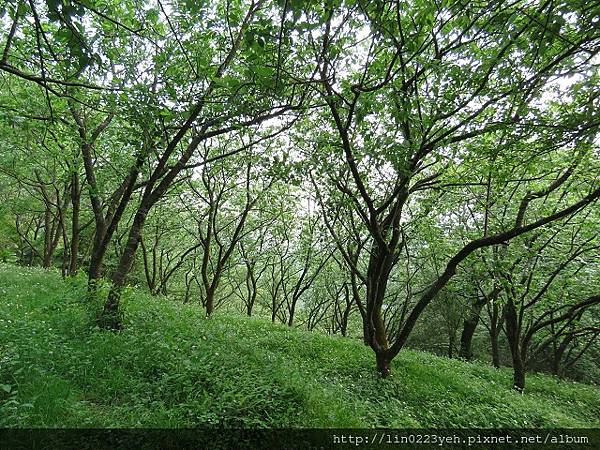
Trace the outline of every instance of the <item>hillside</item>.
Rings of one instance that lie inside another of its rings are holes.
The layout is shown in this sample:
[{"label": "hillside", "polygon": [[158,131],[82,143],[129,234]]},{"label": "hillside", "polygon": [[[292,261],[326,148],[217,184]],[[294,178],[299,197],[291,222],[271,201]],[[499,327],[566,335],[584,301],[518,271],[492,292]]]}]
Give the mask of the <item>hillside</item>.
[{"label": "hillside", "polygon": [[116,334],[88,328],[94,308],[82,301],[85,286],[84,279],[64,281],[55,273],[0,264],[0,427],[181,427],[208,424],[249,427],[600,427],[600,389],[542,375],[530,375],[525,395],[511,391],[511,370],[495,370],[487,365],[451,360],[415,351],[406,351],[394,362],[392,378],[383,380],[376,377],[372,352],[357,341],[300,331],[261,320],[219,315],[204,320],[202,310],[193,305],[182,305],[131,290],[125,294],[125,331]]}]

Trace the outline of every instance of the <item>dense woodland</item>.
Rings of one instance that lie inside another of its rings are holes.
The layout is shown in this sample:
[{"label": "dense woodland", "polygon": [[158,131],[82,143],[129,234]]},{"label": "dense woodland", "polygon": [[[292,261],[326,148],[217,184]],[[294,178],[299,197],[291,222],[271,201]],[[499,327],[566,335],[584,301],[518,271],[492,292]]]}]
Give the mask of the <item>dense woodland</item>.
[{"label": "dense woodland", "polygon": [[3,262],[59,270],[64,277],[87,277],[86,301],[102,303],[94,323],[108,333],[124,329],[127,293],[142,289],[178,304],[197,304],[208,318],[229,314],[256,316],[293,327],[360,340],[373,351],[373,369],[385,377],[394,372],[392,360],[408,348],[513,368],[515,390],[525,389],[527,371],[543,371],[590,382],[600,381],[600,152],[599,148],[600,104],[600,4],[584,0],[436,1],[171,0],[0,0],[0,257]]}]

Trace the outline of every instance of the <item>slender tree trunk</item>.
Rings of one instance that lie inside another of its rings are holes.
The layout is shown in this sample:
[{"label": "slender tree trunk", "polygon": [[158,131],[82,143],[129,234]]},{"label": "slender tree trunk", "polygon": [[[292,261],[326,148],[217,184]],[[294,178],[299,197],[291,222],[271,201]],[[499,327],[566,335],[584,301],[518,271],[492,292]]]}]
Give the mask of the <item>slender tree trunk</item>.
[{"label": "slender tree trunk", "polygon": [[524,390],[525,384],[525,364],[522,355],[522,351],[520,343],[520,331],[516,308],[513,300],[509,298],[506,305],[506,315],[505,319],[506,323],[506,332],[512,359],[513,371],[513,388],[521,393]]},{"label": "slender tree trunk", "polygon": [[287,324],[290,328],[291,327],[293,326],[293,322],[295,315],[295,311],[298,298],[293,298],[292,301],[291,305],[289,309],[289,316]]},{"label": "slender tree trunk", "polygon": [[[278,280],[275,285],[271,289],[271,319],[272,323],[275,323],[277,318],[277,313],[279,309],[278,299],[279,295],[280,286],[282,285],[283,281],[283,274],[278,274]],[[275,281],[273,278],[273,284]],[[274,277],[274,271],[273,274]]]},{"label": "slender tree trunk", "polygon": [[184,299],[183,303],[188,303],[190,299],[190,293],[192,282],[194,279],[194,277],[189,277],[189,272],[187,272],[185,276],[185,286],[186,286]]},{"label": "slender tree trunk", "polygon": [[52,214],[50,204],[46,202],[44,217],[44,252],[42,264],[42,268],[49,268],[52,263],[52,243],[53,239],[52,226]]},{"label": "slender tree trunk", "polygon": [[340,322],[340,332],[342,336],[346,337],[347,335],[348,320],[351,308],[352,307],[349,307],[345,309]]},{"label": "slender tree trunk", "polygon": [[249,295],[248,300],[246,304],[247,308],[246,312],[249,317],[252,316],[252,311],[256,301],[257,295],[257,282],[253,272],[254,266],[247,263],[247,271],[246,284],[249,291],[248,293]]},{"label": "slender tree trunk", "polygon": [[561,373],[561,370],[560,359],[562,355],[557,354],[556,352],[551,359],[551,370],[552,374],[558,377]]},{"label": "slender tree trunk", "polygon": [[252,291],[247,306],[247,314],[249,317],[252,316],[253,307],[254,307],[256,301],[257,295],[257,288],[255,282],[253,282],[252,285]]},{"label": "slender tree trunk", "polygon": [[205,284],[205,290],[206,296],[205,301],[206,317],[210,317],[214,311],[215,307],[215,296],[219,286],[224,269],[224,266],[222,262],[220,262],[215,269],[212,279],[209,285]]},{"label": "slender tree trunk", "polygon": [[492,363],[495,368],[500,368],[500,354],[499,350],[498,333],[492,333],[491,336],[491,343],[492,359]]},{"label": "slender tree trunk", "polygon": [[71,202],[72,210],[71,231],[70,256],[68,273],[72,275],[76,274],[78,270],[78,255],[79,251],[80,229],[79,221],[80,211],[80,198],[79,175],[75,170],[71,177]]},{"label": "slender tree trunk", "polygon": [[156,272],[155,255],[153,251],[152,256],[153,260],[152,265],[152,271],[148,260],[148,256],[143,236],[140,239],[140,245],[142,249],[142,257],[144,269],[144,273],[146,280],[147,285],[150,292],[153,296],[158,294],[158,290],[156,288],[156,282],[155,284],[156,276]]},{"label": "slender tree trunk", "polygon": [[490,315],[490,331],[489,329],[490,336],[492,356],[492,363],[495,368],[500,368],[500,356],[499,337],[501,330],[501,322],[500,318],[501,314],[497,303],[493,301],[492,306],[492,311]]}]

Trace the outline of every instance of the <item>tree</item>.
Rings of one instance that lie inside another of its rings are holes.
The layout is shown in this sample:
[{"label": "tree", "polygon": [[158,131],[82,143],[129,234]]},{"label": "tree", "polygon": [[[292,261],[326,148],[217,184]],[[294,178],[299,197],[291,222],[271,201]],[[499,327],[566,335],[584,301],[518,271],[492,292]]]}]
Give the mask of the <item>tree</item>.
[{"label": "tree", "polygon": [[[210,164],[203,164],[198,184],[190,181],[188,185],[197,198],[183,202],[193,205],[199,205],[199,210],[193,213],[196,224],[195,228],[201,254],[199,278],[202,290],[201,294],[207,317],[213,313],[215,305],[215,295],[230,260],[244,236],[254,230],[246,230],[246,221],[263,193],[269,189],[274,180],[272,177],[265,177],[256,167],[254,154],[249,153],[244,155],[245,165],[238,164],[243,160],[228,160],[220,159]],[[236,198],[234,191],[243,186],[241,198]],[[204,159],[208,159],[207,154]]]},{"label": "tree", "polygon": [[[598,123],[590,107],[593,97],[587,83],[576,83],[570,89],[586,93],[570,105],[578,120],[551,111],[540,99],[548,91],[547,80],[575,70],[593,77],[594,67],[588,63],[590,50],[596,37],[588,28],[591,18],[584,10],[578,11],[579,20],[569,25],[563,18],[563,12],[550,2],[487,6],[448,6],[416,2],[412,4],[364,5],[360,3],[344,9],[331,5],[323,14],[320,36],[314,36],[316,69],[320,75],[318,91],[327,106],[330,128],[322,129],[327,138],[316,143],[323,156],[314,156],[321,163],[315,172],[327,172],[337,186],[350,200],[370,237],[369,264],[365,271],[353,268],[366,283],[365,310],[369,344],[375,352],[378,370],[385,377],[390,371],[389,363],[402,349],[423,311],[448,283],[462,262],[479,249],[501,244],[580,210],[600,197],[600,190],[592,180],[587,194],[560,208],[554,213],[524,222],[530,203],[539,198],[547,199],[563,178],[549,178],[539,195],[524,193],[514,225],[471,240],[457,250],[447,261],[445,268],[416,302],[404,322],[393,335],[387,335],[382,310],[390,277],[409,238],[407,234],[414,215],[410,209],[451,172],[457,161],[477,155],[485,159],[485,155],[477,152],[475,143],[488,136],[499,136],[507,148],[527,138],[541,143],[548,122],[556,125],[554,135],[562,146],[577,145],[596,133]],[[572,37],[567,42],[547,33],[544,23],[557,22],[558,34]],[[364,16],[366,38],[356,39],[356,17]],[[349,185],[339,178],[341,164],[345,166],[351,180]],[[553,44],[542,48],[530,46],[537,39]],[[528,151],[530,162],[544,154]],[[376,121],[367,117],[374,111],[378,112]],[[353,70],[343,71],[344,64],[350,64]],[[532,169],[530,176],[541,176]]]},{"label": "tree", "polygon": [[600,186],[598,63],[597,5],[559,0],[496,2],[408,2],[237,0],[206,2],[141,0],[137,3],[115,1],[27,0],[1,6],[0,81],[0,259],[61,269],[64,275],[88,271],[88,301],[103,304],[97,324],[108,330],[122,329],[121,293],[126,284],[147,285],[149,292],[201,303],[209,317],[218,308],[261,316],[290,325],[361,338],[374,352],[378,372],[387,377],[393,360],[406,346],[438,350],[450,357],[484,357],[484,325],[489,333],[492,363],[497,366],[511,358],[517,388],[524,386],[525,371],[540,368],[559,374],[567,367],[580,370],[598,353],[596,293],[584,287],[596,278],[580,265],[592,248]]},{"label": "tree", "polygon": [[[82,156],[97,228],[89,275],[92,282],[96,279],[109,242],[135,190],[142,189],[120,259],[111,276],[112,288],[105,303],[100,323],[107,328],[120,329],[119,306],[120,292],[130,271],[148,213],[182,172],[186,170],[199,145],[223,135],[234,135],[240,130],[259,125],[269,119],[284,115],[298,106],[296,87],[288,88],[282,77],[272,82],[273,71],[263,69],[273,58],[271,50],[276,49],[275,67],[288,64],[286,56],[290,42],[280,23],[280,18],[267,2],[258,1],[246,5],[242,2],[206,4],[201,7],[180,5],[170,13],[159,3],[160,13],[154,8],[137,12],[126,5],[111,4],[108,12],[122,12],[121,23],[91,6],[49,3],[44,11],[46,24],[39,13],[40,6],[33,4],[14,13],[12,32],[6,42],[1,70],[44,87],[50,109],[53,97],[67,98],[80,135]],[[98,165],[92,160],[93,146],[98,136],[117,115],[132,124],[130,138],[135,147],[128,169],[122,170],[113,199],[114,209],[106,209],[110,221],[104,214],[98,196]],[[92,99],[90,92],[100,91],[100,102],[109,111],[95,128],[88,126],[81,107]],[[13,50],[19,46],[32,46],[39,55],[39,61],[26,61],[20,68],[10,63]],[[194,31],[191,19],[200,13],[216,13],[217,20],[206,23],[206,28]],[[78,61],[68,60],[65,70],[55,48],[63,46]],[[129,20],[144,23],[144,33],[139,33],[122,24]],[[96,84],[96,79],[121,79],[121,86]],[[209,38],[215,46],[193,47],[193,43]],[[94,82],[72,81],[69,70],[75,70],[76,78],[90,77]],[[19,19],[31,14],[34,23],[33,30],[28,22]],[[115,49],[113,39],[122,39],[123,47]],[[126,59],[121,60],[121,50],[130,49]],[[21,24],[25,39],[17,39]],[[30,32],[36,38],[34,42],[26,40]],[[46,29],[52,29],[53,40],[48,38]],[[190,53],[195,55],[197,65],[191,63]],[[41,70],[41,77],[32,73],[34,68]],[[123,100],[115,94],[127,91]],[[100,43],[92,48],[91,40],[96,40]],[[86,27],[85,18],[93,23]],[[230,149],[230,154],[243,150]],[[226,101],[213,102],[215,97]]]},{"label": "tree", "polygon": [[[553,303],[548,297],[554,284],[563,277],[574,277],[587,263],[585,256],[590,253],[597,258],[598,246],[596,236],[577,238],[578,233],[585,232],[580,224],[573,231],[567,242],[555,242],[559,230],[551,233],[550,237],[540,239],[541,243],[534,247],[532,243],[527,244],[528,255],[515,271],[508,271],[502,274],[506,304],[505,309],[506,333],[513,362],[514,380],[514,388],[521,392],[525,386],[525,376],[532,353],[536,352],[534,338],[541,331],[551,326],[563,329],[580,319],[586,310],[600,304],[600,296],[593,294],[587,297],[575,295],[571,298],[565,298],[560,294]],[[548,251],[554,244],[557,255],[547,255]],[[537,352],[546,345],[542,343]],[[543,301],[550,303],[542,306]]]}]

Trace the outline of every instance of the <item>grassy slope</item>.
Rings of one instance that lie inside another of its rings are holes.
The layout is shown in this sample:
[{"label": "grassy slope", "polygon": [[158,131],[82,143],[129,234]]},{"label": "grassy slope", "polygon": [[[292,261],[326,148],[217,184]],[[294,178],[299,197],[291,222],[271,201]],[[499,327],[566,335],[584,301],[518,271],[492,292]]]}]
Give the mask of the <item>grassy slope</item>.
[{"label": "grassy slope", "polygon": [[206,321],[197,307],[181,305],[131,292],[126,296],[127,330],[118,334],[89,330],[90,307],[82,305],[82,281],[64,283],[55,273],[0,265],[0,426],[69,427],[179,427],[210,423],[234,426],[321,427],[433,427],[456,426],[507,427],[600,427],[600,389],[536,374],[528,377],[527,393],[521,396],[510,389],[511,375],[509,368],[498,371],[479,363],[469,364],[414,351],[405,351],[395,360],[393,377],[384,381],[375,377],[372,352],[359,342],[291,329],[255,319],[216,316]]}]

